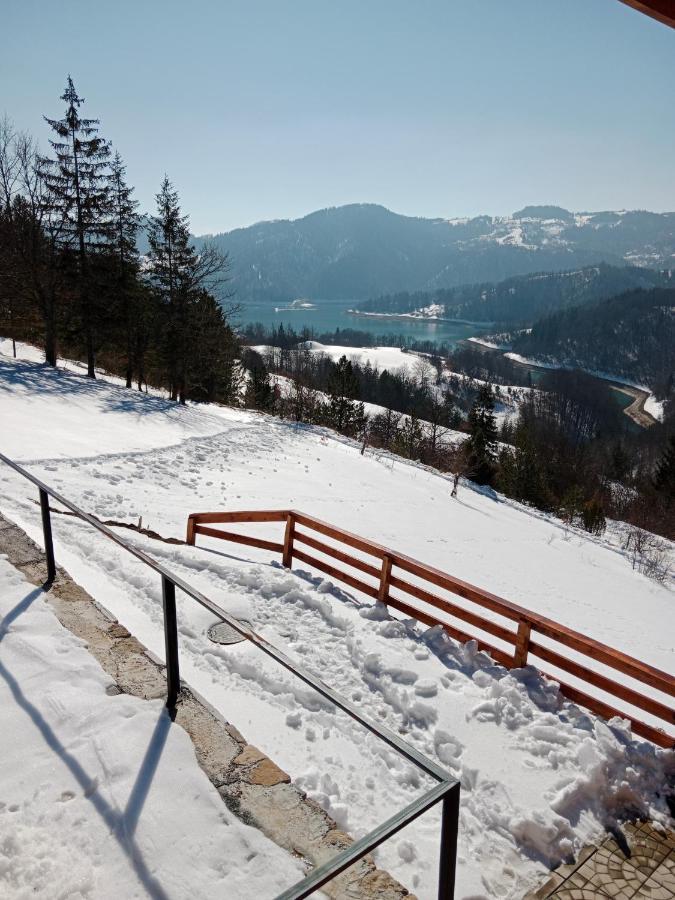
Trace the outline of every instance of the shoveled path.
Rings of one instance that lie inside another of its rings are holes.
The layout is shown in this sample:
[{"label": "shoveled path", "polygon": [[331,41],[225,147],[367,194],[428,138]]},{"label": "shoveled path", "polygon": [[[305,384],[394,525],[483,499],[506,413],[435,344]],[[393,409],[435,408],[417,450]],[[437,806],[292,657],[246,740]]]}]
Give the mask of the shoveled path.
[{"label": "shoveled path", "polygon": [[[233,724],[228,723],[191,689],[183,684],[174,721],[185,729],[193,741],[198,762],[229,808],[243,821],[260,829],[267,837],[292,854],[306,860],[309,869],[324,863],[353,842],[352,838],[339,829],[333,819],[317,804],[291,783],[291,778],[255,747],[249,744]],[[47,595],[51,608],[62,625],[86,642],[88,650],[115,682],[117,691],[145,699],[157,699],[166,695],[165,667],[127,629],[75,582],[65,570],[58,566],[57,576]],[[375,865],[371,857],[365,857],[322,889],[323,894],[337,900],[397,900],[404,897],[414,900],[408,890]],[[0,553],[33,584],[41,586],[45,583],[46,565],[43,551],[19,527],[0,515]]]}]

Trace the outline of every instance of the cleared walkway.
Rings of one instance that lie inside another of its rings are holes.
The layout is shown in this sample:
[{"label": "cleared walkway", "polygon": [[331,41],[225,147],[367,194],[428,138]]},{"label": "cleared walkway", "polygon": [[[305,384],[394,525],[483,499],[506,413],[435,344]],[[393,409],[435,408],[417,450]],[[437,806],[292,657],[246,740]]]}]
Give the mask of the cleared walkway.
[{"label": "cleared walkway", "polygon": [[599,847],[589,847],[584,850],[575,864],[560,867],[539,891],[529,896],[528,900],[617,900],[675,900],[675,832],[658,830],[649,822],[625,825],[620,833],[607,838]]},{"label": "cleared walkway", "polygon": [[[92,893],[93,897],[207,898],[221,896],[226,875],[228,897],[273,897],[302,878],[307,870],[324,863],[352,842],[328,814],[293,785],[286,774],[189,689],[183,688],[173,727],[164,708],[166,689],[164,668],[129,631],[94,600],[61,567],[48,593],[31,587],[43,585],[46,568],[42,550],[17,526],[0,515],[0,565],[10,572],[29,599],[0,610],[0,639],[21,618],[29,657],[31,628],[24,615],[38,598],[42,617],[62,640],[70,640],[81,658],[77,674],[81,692],[91,679],[100,703],[135,704],[144,716],[150,706],[152,722],[158,719],[125,809],[119,813],[103,800],[104,822],[120,839],[120,845],[135,866],[144,856],[132,839],[153,780],[161,782],[156,773],[164,771],[163,806],[143,815],[170,839],[157,842],[162,854],[172,861],[143,868],[140,893]],[[367,856],[323,888],[323,894],[334,899],[397,900],[411,895]],[[50,673],[51,656],[41,662],[42,677],[50,698],[47,704],[61,710],[65,728],[70,710],[66,699],[59,697],[64,683]],[[200,794],[189,779],[199,782],[211,817],[202,829],[199,810],[186,818],[186,798]],[[28,740],[17,758],[3,755],[10,778],[31,759],[32,743]],[[46,751],[70,759],[50,726]],[[177,764],[165,750],[169,737],[182,742],[183,757]],[[79,785],[84,793],[94,783],[92,804],[97,808],[97,787],[104,777],[94,774]],[[199,850],[205,829],[216,860],[227,859],[227,864],[213,861]],[[104,753],[104,743],[94,735],[89,738],[86,752]],[[115,710],[103,710],[98,714],[114,731]],[[78,839],[66,831],[60,836],[65,846]],[[23,887],[32,887],[34,877],[27,868]],[[182,885],[178,867],[195,889]],[[217,845],[218,825],[226,843]],[[147,841],[156,842],[156,833],[148,832]],[[72,635],[87,643],[86,650]],[[14,894],[0,890],[4,898]],[[52,897],[37,891],[34,896]]]}]

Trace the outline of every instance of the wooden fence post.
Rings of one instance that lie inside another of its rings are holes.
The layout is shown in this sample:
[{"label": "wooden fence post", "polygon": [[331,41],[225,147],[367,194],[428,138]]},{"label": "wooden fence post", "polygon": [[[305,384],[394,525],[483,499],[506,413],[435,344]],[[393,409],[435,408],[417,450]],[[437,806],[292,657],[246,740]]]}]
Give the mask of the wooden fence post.
[{"label": "wooden fence post", "polygon": [[529,649],[531,626],[529,622],[521,619],[519,622],[515,646],[514,661],[514,667],[518,668],[526,665]]},{"label": "wooden fence post", "polygon": [[195,522],[194,517],[190,516],[188,517],[187,526],[186,543],[189,545],[195,545]]},{"label": "wooden fence post", "polygon": [[295,517],[290,511],[287,516],[284,540],[283,557],[283,566],[290,569],[292,565],[294,533],[295,527]]},{"label": "wooden fence post", "polygon": [[392,566],[392,560],[390,556],[384,555],[382,559],[382,566],[380,576],[380,581],[378,595],[378,602],[387,603],[389,598],[389,583]]}]

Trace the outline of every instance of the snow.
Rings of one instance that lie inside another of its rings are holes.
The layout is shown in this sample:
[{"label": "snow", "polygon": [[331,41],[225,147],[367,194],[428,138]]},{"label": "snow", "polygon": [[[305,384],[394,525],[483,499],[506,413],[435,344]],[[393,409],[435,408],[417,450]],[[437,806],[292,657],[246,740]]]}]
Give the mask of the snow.
[{"label": "snow", "polygon": [[[460,486],[459,499],[450,499],[451,477],[398,458],[360,452],[359,444],[318,429],[226,407],[175,407],[171,416],[163,398],[134,396],[119,387],[0,357],[0,422],[12,424],[1,433],[0,446],[87,510],[105,519],[138,520],[167,536],[183,536],[188,512],[203,510],[296,508],[404,552],[671,672],[675,655],[672,589],[633,571],[610,526],[607,539],[594,538],[501,497]],[[462,647],[437,630],[392,618],[382,608],[296,562],[291,573],[280,566],[278,555],[200,537],[198,548],[162,544],[126,531],[124,537],[146,550],[309,668],[365,711],[462,779],[462,811],[457,898],[519,898],[555,864],[630,810],[666,820],[662,787],[673,770],[672,757],[631,736],[622,722],[607,724],[560,698],[557,686],[529,669],[506,672],[469,644]],[[416,770],[247,643],[225,648],[207,642],[210,614],[178,596],[182,675],[357,838],[414,798],[425,784]],[[154,652],[163,657],[161,587],[156,576],[135,559],[72,517],[52,516],[58,558],[78,580]],[[432,811],[382,847],[375,859],[424,900],[435,895],[439,818]],[[40,541],[39,509],[26,483],[0,468],[0,508]],[[146,446],[120,449],[118,430],[139,431]],[[246,526],[243,531],[279,541],[279,525]],[[36,416],[21,413],[30,395]],[[342,354],[354,348],[309,348]]]},{"label": "snow", "polygon": [[488,348],[498,350],[506,348],[506,345],[501,345],[482,338],[476,337],[468,337],[467,340],[474,343],[479,344]]},{"label": "snow", "polygon": [[337,362],[343,356],[362,365],[370,362],[372,367],[377,367],[381,371],[387,369],[390,373],[404,370],[411,374],[419,358],[416,354],[407,352],[395,347],[375,347],[357,348],[348,346],[326,345],[316,341],[307,341],[298,345],[299,349],[306,349],[312,352],[325,355]]},{"label": "snow", "polygon": [[658,421],[663,421],[665,401],[659,400],[652,394],[650,396],[645,400],[644,407],[645,411],[655,419]]},{"label": "snow", "polygon": [[521,355],[514,352],[508,352],[503,355],[509,359],[521,364],[535,366],[539,368],[550,369],[559,369],[560,365],[556,363],[555,364],[538,361],[533,359],[529,359]]},{"label": "snow", "polygon": [[[0,341],[0,385],[6,422],[11,422],[11,428],[3,429],[1,445],[7,455],[21,455],[25,446],[22,436],[33,428],[41,448],[41,454],[72,458],[91,454],[92,437],[82,425],[93,420],[104,436],[107,452],[140,451],[193,437],[210,435],[222,430],[222,424],[216,417],[193,409],[181,410],[166,398],[156,397],[153,401],[153,417],[144,416],[147,405],[145,396],[138,391],[113,390],[109,387],[92,386],[78,375],[67,374],[75,369],[72,364],[60,369],[48,380],[40,379],[42,368],[34,364],[43,358],[32,348],[22,349],[22,359],[15,361],[6,357],[11,341]],[[36,390],[35,379],[40,380],[41,390]],[[35,427],[39,422],[45,425],[41,431]],[[60,384],[61,378],[67,383],[62,390]],[[59,439],[50,446],[56,433]]]},{"label": "snow", "polygon": [[172,724],[161,702],[105,693],[113,684],[81,642],[59,624],[42,595],[0,555],[0,706],[2,710],[0,786],[0,895],[4,898],[140,898],[150,896],[158,898],[272,897],[302,877],[301,865],[265,838],[260,831],[242,823],[228,809],[197,764],[191,740],[182,727]]}]

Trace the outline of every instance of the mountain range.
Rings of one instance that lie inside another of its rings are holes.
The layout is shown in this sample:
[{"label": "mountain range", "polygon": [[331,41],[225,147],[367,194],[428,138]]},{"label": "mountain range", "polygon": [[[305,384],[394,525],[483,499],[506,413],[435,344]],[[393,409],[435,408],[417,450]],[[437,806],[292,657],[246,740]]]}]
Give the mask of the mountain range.
[{"label": "mountain range", "polygon": [[428,291],[480,282],[497,282],[516,275],[577,269],[604,262],[617,266],[632,265],[658,269],[672,267],[675,262],[675,213],[636,211],[573,213],[557,206],[528,206],[507,217],[482,216],[458,219],[405,217],[373,204],[354,204],[315,212],[299,219],[263,222],[221,234],[195,237],[197,248],[208,239],[231,256],[233,289],[239,302],[287,302],[296,298],[364,300],[398,292]]}]

